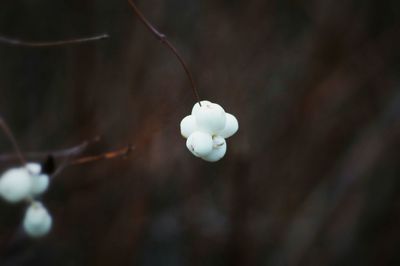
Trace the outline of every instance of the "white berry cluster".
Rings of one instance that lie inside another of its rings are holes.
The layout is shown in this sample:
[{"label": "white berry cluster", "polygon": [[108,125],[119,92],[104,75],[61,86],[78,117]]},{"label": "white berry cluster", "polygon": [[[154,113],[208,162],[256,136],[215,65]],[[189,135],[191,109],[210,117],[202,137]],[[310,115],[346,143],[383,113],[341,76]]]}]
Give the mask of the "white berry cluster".
[{"label": "white berry cluster", "polygon": [[0,178],[0,196],[5,200],[11,203],[16,203],[25,200],[31,203],[30,204],[25,213],[23,224],[24,229],[29,236],[38,237],[45,235],[50,231],[52,223],[52,219],[46,208],[45,208],[41,202],[32,199],[42,194],[47,190],[49,183],[49,175],[41,173],[41,165],[36,163],[27,163],[24,167],[12,168],[3,173]]},{"label": "white berry cluster", "polygon": [[191,115],[187,116],[181,121],[180,126],[181,133],[183,137],[187,138],[186,145],[189,150],[194,155],[206,161],[215,162],[221,159],[225,155],[227,147],[225,139],[236,133],[239,127],[237,119],[232,114],[226,113],[220,105],[207,101],[200,101],[201,105],[197,102],[193,107]]}]

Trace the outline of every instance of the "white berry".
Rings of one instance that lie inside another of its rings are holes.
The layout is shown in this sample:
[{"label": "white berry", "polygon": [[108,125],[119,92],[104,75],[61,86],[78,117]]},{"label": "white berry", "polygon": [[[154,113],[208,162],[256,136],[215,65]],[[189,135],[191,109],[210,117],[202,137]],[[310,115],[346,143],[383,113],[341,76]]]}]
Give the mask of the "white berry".
[{"label": "white berry", "polygon": [[26,198],[30,195],[31,189],[31,178],[29,173],[26,168],[15,168],[7,171],[1,176],[0,181],[0,196],[11,203],[15,203],[20,201]]},{"label": "white berry", "polygon": [[195,156],[210,162],[215,162],[224,157],[227,149],[227,145],[225,139],[230,137],[238,131],[239,125],[236,117],[231,114],[225,112],[225,110],[219,105],[205,100],[198,103],[198,102],[193,106],[191,115],[187,116],[181,121],[180,128],[182,136],[187,137],[186,146]]},{"label": "white berry", "polygon": [[[199,103],[197,102],[196,102],[192,109],[192,113],[190,114],[195,115],[197,113],[200,107]],[[204,101],[200,101],[200,102],[202,106],[207,104],[211,104],[211,102],[206,100],[202,100]]]},{"label": "white berry", "polygon": [[25,166],[31,174],[37,175],[41,173],[41,168],[42,168],[40,164],[36,163],[27,163]]},{"label": "white berry", "polygon": [[31,178],[32,185],[31,188],[31,193],[34,197],[35,196],[39,195],[46,191],[49,185],[49,176],[45,174],[40,174],[38,175],[32,175]]},{"label": "white berry", "polygon": [[223,158],[226,152],[227,148],[226,142],[224,138],[220,136],[214,136],[213,139],[213,148],[211,152],[208,155],[201,157],[202,159],[210,162],[214,162],[218,161]]},{"label": "white berry", "polygon": [[186,138],[187,138],[194,132],[198,129],[197,126],[195,117],[192,115],[188,115],[190,116],[186,116],[181,122],[180,125],[181,135]]},{"label": "white berry", "polygon": [[213,147],[213,142],[212,138],[210,134],[204,132],[196,131],[190,135],[186,142],[187,147],[195,156],[200,157],[204,156],[208,154],[212,151]]},{"label": "white berry", "polygon": [[226,124],[223,130],[217,134],[224,138],[228,138],[235,134],[237,131],[239,127],[236,117],[229,113],[226,113]]},{"label": "white berry", "polygon": [[31,195],[33,196],[37,196],[41,194],[46,191],[49,185],[49,176],[46,174],[41,174],[41,170],[42,168],[40,164],[36,163],[27,163],[25,166],[29,171],[31,178]]},{"label": "white berry", "polygon": [[46,235],[50,231],[52,224],[52,218],[45,207],[39,202],[33,202],[26,211],[25,216],[23,222],[23,227],[25,231],[29,236],[34,237],[40,237]]},{"label": "white berry", "polygon": [[215,134],[219,131],[224,129],[226,122],[226,115],[224,109],[220,105],[212,103],[206,103],[201,105],[198,109],[194,115],[196,119],[197,126],[201,129],[211,134]]}]

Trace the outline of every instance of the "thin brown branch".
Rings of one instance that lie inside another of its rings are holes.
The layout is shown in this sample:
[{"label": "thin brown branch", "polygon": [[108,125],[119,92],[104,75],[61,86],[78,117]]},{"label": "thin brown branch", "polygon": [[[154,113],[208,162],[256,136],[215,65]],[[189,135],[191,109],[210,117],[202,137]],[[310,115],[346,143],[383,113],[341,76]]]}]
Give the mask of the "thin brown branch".
[{"label": "thin brown branch", "polygon": [[67,167],[73,156],[77,155],[87,148],[90,144],[97,142],[100,140],[100,136],[96,136],[96,137],[90,140],[85,141],[79,145],[63,151],[59,151],[59,154],[65,156],[64,160],[63,160],[52,175],[53,178],[59,174]]},{"label": "thin brown branch", "polygon": [[[38,152],[26,152],[27,158],[32,159],[36,161],[43,161],[46,157],[62,159],[62,161],[51,175],[53,178],[61,173],[67,166],[96,162],[96,161],[107,160],[115,158],[127,156],[135,147],[132,145],[128,145],[122,148],[115,150],[103,153],[97,155],[87,156],[82,157],[73,159],[73,158],[81,153],[90,145],[99,141],[101,137],[97,136],[92,139],[87,140],[76,146],[66,149],[54,151]],[[20,156],[23,154],[20,151],[21,155],[11,154],[4,154],[0,155],[0,161],[8,161],[20,160]],[[10,132],[6,124],[0,119],[0,124],[5,132]],[[25,166],[25,160],[23,164]]]},{"label": "thin brown branch", "polygon": [[[90,145],[100,140],[100,136],[97,136],[89,140],[87,140],[83,142],[82,143],[70,148],[60,150],[46,151],[37,152],[33,151],[29,152],[29,151],[23,153],[25,158],[28,160],[39,161],[43,161],[46,157],[50,155],[54,157],[54,158],[61,159],[70,156],[76,155],[83,151],[85,149]],[[0,157],[0,162],[11,162],[16,160],[20,160],[18,154],[13,153],[11,154],[1,154]]]},{"label": "thin brown branch", "polygon": [[183,58],[173,44],[167,39],[166,35],[158,31],[146,18],[133,1],[134,0],[128,0],[128,2],[132,8],[132,9],[139,19],[145,26],[148,30],[152,32],[158,40],[162,43],[173,53],[180,63],[184,70],[190,82],[193,93],[196,100],[199,104],[201,106],[199,94],[196,86],[194,80],[193,76],[187,64]]},{"label": "thin brown branch", "polygon": [[62,46],[76,44],[88,42],[96,41],[104,39],[109,38],[109,34],[101,34],[103,35],[93,36],[94,37],[81,38],[65,40],[55,41],[38,42],[32,41],[25,41],[7,37],[3,36],[0,36],[0,43],[1,43],[14,46],[31,47],[47,47]]},{"label": "thin brown branch", "polygon": [[75,165],[89,163],[98,161],[102,160],[106,160],[120,157],[124,157],[128,155],[134,148],[134,146],[133,145],[129,145],[120,149],[108,152],[103,153],[98,155],[89,156],[78,158],[74,160],[69,163],[71,165]]},{"label": "thin brown branch", "polygon": [[0,126],[3,131],[9,140],[12,144],[15,151],[17,155],[18,160],[20,161],[21,165],[25,165],[26,163],[26,161],[22,153],[17,141],[8,125],[0,115]]}]

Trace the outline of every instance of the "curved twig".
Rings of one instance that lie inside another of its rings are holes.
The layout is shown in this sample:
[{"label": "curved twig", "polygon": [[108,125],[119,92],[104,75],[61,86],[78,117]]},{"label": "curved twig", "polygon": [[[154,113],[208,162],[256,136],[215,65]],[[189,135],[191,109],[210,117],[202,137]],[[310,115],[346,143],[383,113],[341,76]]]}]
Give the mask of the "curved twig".
[{"label": "curved twig", "polygon": [[17,141],[8,125],[2,117],[0,115],[0,126],[3,131],[13,146],[14,149],[17,155],[17,157],[23,167],[26,163],[26,161],[22,153]]},{"label": "curved twig", "polygon": [[0,43],[16,46],[31,47],[48,47],[61,46],[75,44],[83,43],[87,42],[96,41],[104,39],[109,38],[109,34],[101,34],[103,35],[93,36],[94,37],[81,38],[65,40],[55,41],[38,42],[32,41],[25,41],[7,37],[3,36],[0,36]]},{"label": "curved twig", "polygon": [[195,84],[193,76],[187,64],[176,48],[174,46],[167,38],[166,35],[160,32],[149,22],[136,5],[133,1],[134,0],[128,0],[128,2],[132,8],[132,9],[139,19],[145,26],[149,31],[153,33],[158,40],[162,43],[173,53],[180,63],[184,70],[190,82],[193,93],[196,100],[199,104],[201,107],[201,104],[199,94]]},{"label": "curved twig", "polygon": [[[82,143],[70,148],[59,150],[49,151],[33,152],[35,151],[29,152],[24,152],[24,158],[27,160],[40,161],[44,160],[47,156],[51,155],[53,157],[57,159],[65,158],[70,156],[79,154],[81,152],[85,149],[90,145],[100,140],[100,136],[97,136],[92,139],[84,141]],[[0,162],[11,162],[20,159],[18,154],[13,153],[11,154],[0,154]]]}]

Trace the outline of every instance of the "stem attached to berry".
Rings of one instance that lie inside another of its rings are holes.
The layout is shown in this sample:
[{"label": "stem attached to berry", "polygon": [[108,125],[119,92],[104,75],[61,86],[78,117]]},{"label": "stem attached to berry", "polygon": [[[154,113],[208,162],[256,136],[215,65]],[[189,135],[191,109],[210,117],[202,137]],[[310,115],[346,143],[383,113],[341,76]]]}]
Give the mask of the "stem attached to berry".
[{"label": "stem attached to berry", "polygon": [[201,107],[201,104],[199,94],[194,81],[193,77],[189,68],[185,61],[178,51],[171,42],[167,39],[166,35],[160,32],[149,22],[136,5],[133,1],[134,0],[128,0],[129,3],[132,8],[132,9],[139,19],[145,26],[148,30],[154,34],[156,38],[168,48],[176,57],[180,63],[184,70],[191,84],[192,89],[194,96],[196,100],[199,104]]}]

